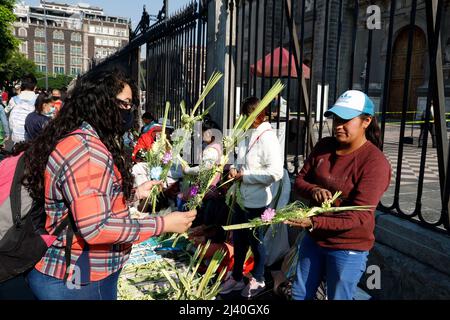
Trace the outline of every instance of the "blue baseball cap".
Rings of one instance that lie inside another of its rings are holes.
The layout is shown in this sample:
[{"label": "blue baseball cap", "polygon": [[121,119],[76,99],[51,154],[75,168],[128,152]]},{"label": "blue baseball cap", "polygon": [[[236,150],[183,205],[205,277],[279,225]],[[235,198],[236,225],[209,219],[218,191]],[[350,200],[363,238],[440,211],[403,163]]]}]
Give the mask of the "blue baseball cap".
[{"label": "blue baseball cap", "polygon": [[323,114],[327,117],[335,115],[345,120],[349,120],[354,118],[363,114],[374,116],[374,104],[372,100],[364,93],[360,91],[356,90],[348,90],[341,95],[333,106]]}]

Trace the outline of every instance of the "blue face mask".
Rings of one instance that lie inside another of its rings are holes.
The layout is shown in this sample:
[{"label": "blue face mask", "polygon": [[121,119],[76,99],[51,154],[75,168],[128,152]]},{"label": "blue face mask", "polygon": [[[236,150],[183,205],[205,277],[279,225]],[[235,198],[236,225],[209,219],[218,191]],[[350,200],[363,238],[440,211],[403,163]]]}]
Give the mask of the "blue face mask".
[{"label": "blue face mask", "polygon": [[48,112],[44,112],[43,114],[48,117],[53,117],[54,114],[56,109],[55,107],[51,107],[49,111]]}]

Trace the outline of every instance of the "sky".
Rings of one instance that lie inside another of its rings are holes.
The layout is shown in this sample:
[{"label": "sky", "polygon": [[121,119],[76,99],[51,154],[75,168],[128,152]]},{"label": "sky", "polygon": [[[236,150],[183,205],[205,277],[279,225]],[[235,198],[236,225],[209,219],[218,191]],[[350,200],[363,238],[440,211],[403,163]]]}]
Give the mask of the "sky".
[{"label": "sky", "polygon": [[[163,0],[47,0],[50,2],[54,2],[71,4],[84,3],[103,8],[105,15],[116,16],[127,18],[131,18],[132,22],[132,29],[134,30],[141,18],[144,4],[146,7],[147,12],[151,15],[157,15],[163,5]],[[169,0],[169,14],[185,6],[190,3],[190,0]],[[40,0],[24,0],[25,3],[29,5],[39,5]]]}]

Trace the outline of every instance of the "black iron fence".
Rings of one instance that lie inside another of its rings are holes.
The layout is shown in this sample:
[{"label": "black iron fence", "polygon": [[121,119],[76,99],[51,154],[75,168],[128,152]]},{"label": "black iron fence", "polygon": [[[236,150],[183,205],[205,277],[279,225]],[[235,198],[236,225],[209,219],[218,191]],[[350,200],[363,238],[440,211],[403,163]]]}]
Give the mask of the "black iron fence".
[{"label": "black iron fence", "polygon": [[[323,136],[332,134],[331,125],[322,115],[343,91],[350,89],[362,90],[374,99],[384,142],[396,147],[389,149],[394,175],[391,187],[392,199],[383,200],[379,209],[406,218],[410,218],[427,227],[449,231],[449,149],[447,125],[450,105],[446,108],[440,39],[449,36],[440,28],[443,18],[450,15],[447,1],[372,1],[334,0],[326,1],[282,0],[257,0],[237,1],[229,0],[228,4],[230,61],[228,69],[235,72],[234,83],[230,80],[228,87],[228,103],[229,125],[233,124],[238,107],[243,98],[252,95],[262,97],[277,77],[283,79],[287,88],[274,104],[270,114],[273,127],[283,130],[280,141],[284,146],[285,166],[292,164],[294,174],[300,168],[302,155],[306,156],[315,142]],[[414,173],[417,183],[406,188],[402,183],[409,172],[403,172],[410,163],[405,163],[406,152],[411,150],[411,142],[420,144],[422,148],[415,152]],[[436,156],[436,164],[434,189],[428,184],[426,176],[432,151]],[[423,203],[425,189],[430,194],[430,188],[435,191],[434,211],[439,213],[430,215]],[[428,145],[428,131],[434,125],[436,151]],[[417,141],[410,136],[409,128],[423,131]],[[432,103],[434,112],[434,122],[431,116]],[[283,99],[288,104],[283,111]]]},{"label": "black iron fence", "polygon": [[[273,104],[269,115],[273,127],[281,130],[280,141],[284,146],[285,165],[294,175],[317,140],[332,133],[331,124],[323,116],[324,111],[347,89],[358,89],[364,91],[374,100],[384,143],[383,147],[393,166],[394,176],[390,190],[391,198],[383,199],[379,209],[417,222],[424,226],[449,232],[450,163],[449,158],[448,114],[450,105],[446,104],[445,85],[449,80],[450,60],[447,66],[442,52],[450,35],[444,23],[450,15],[448,1],[438,0],[423,1],[291,0],[221,0],[226,9],[226,27],[216,29],[227,34],[225,48],[228,54],[224,69],[226,74],[223,95],[227,97],[223,114],[227,115],[224,126],[233,127],[241,101],[248,96],[262,97],[279,77],[286,85],[286,89]],[[156,23],[117,55],[129,57],[135,47],[146,44],[146,108],[162,117],[165,101],[177,105],[184,99],[189,107],[195,102],[205,81],[207,66],[215,66],[217,61],[206,61],[207,23],[208,15],[217,15],[217,10],[208,10],[211,1],[192,2],[189,7],[169,19]],[[413,149],[411,142],[419,143],[413,132],[422,129],[421,148],[415,148],[414,184],[405,189],[406,154]],[[436,159],[436,179],[432,186],[427,181],[428,168],[432,159]],[[436,150],[429,147],[428,130],[434,125]],[[429,196],[423,193],[435,186],[435,203],[424,206]],[[178,109],[174,109],[171,119],[176,122],[180,115]],[[432,217],[427,213],[431,206],[437,213]]]},{"label": "black iron fence", "polygon": [[150,31],[154,36],[147,41],[146,53],[147,95],[146,109],[153,112],[158,116],[162,118],[166,101],[170,101],[172,105],[170,119],[175,122],[179,121],[181,115],[179,105],[183,99],[186,103],[188,111],[197,100],[200,92],[205,83],[206,57],[206,12],[200,3],[194,2],[181,12],[173,16],[167,21],[162,21]]}]

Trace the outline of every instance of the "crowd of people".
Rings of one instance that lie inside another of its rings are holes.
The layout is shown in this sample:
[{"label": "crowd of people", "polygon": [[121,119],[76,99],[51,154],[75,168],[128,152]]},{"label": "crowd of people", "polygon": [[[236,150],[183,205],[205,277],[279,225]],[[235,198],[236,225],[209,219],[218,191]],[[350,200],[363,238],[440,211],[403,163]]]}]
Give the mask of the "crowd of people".
[{"label": "crowd of people", "polygon": [[[166,182],[150,180],[145,155],[161,133],[163,119],[156,119],[149,111],[142,115],[143,127],[137,127],[134,115],[139,101],[137,87],[122,72],[88,72],[77,80],[64,96],[61,91],[36,93],[36,80],[31,76],[22,79],[20,95],[10,99],[5,109],[0,107],[0,117],[4,133],[3,140],[11,139],[15,146],[8,158],[23,157],[25,165],[23,184],[32,198],[45,202],[45,228],[49,235],[55,235],[41,260],[22,276],[37,299],[116,299],[118,277],[130,254],[133,245],[164,233],[187,233],[195,245],[212,241],[207,257],[222,248],[228,253],[224,266],[230,270],[220,289],[223,295],[239,290],[244,298],[253,298],[266,288],[265,270],[267,253],[263,242],[264,230],[234,230],[229,237],[221,227],[227,223],[230,211],[232,224],[244,223],[263,214],[280,194],[275,194],[273,186],[289,179],[283,167],[284,150],[264,111],[259,114],[245,138],[236,148],[236,164],[227,167],[223,175],[217,174],[207,196],[198,210],[186,211],[187,193],[183,177],[198,175],[198,165],[174,165]],[[374,113],[374,104],[363,92],[351,90],[344,93],[325,115],[333,118],[333,136],[318,141],[296,178],[292,190],[312,205],[319,205],[339,190],[343,193],[336,205],[377,205],[390,181],[391,169],[380,148],[380,131]],[[288,221],[289,226],[301,228],[306,234],[298,247],[298,259],[292,285],[292,300],[313,299],[320,283],[325,282],[328,299],[352,299],[365,268],[368,254],[374,243],[374,209],[364,211],[350,211]],[[202,123],[203,163],[219,163],[223,153],[222,146],[213,133],[221,127],[209,117]],[[135,204],[142,211],[149,211],[143,204],[155,184],[164,190],[164,196],[158,203],[158,210],[173,208],[169,214],[134,218],[129,210]],[[219,182],[230,179],[238,186],[242,202],[229,209],[224,198],[228,188]],[[241,113],[249,116],[261,102],[257,97],[249,97],[242,102]],[[81,287],[77,290],[67,288],[66,281],[74,277],[77,269],[81,275]],[[252,269],[246,270],[246,256],[250,247],[253,256]],[[70,221],[61,233],[56,235],[57,228],[66,220]],[[165,128],[169,138],[174,129],[169,123]],[[290,196],[290,188],[284,188],[282,192]]]}]

